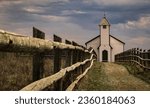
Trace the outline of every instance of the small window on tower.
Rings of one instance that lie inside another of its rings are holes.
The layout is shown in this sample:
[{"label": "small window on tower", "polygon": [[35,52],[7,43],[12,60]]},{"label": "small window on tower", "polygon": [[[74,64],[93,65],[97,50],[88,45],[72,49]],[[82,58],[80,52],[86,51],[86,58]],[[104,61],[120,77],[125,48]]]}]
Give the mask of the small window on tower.
[{"label": "small window on tower", "polygon": [[103,25],[103,29],[106,29],[106,25]]}]

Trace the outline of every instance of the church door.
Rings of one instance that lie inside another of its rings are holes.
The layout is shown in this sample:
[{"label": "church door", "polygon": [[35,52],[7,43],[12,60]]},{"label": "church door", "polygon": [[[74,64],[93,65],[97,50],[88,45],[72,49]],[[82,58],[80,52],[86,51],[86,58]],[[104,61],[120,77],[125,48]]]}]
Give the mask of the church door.
[{"label": "church door", "polygon": [[104,62],[108,62],[108,51],[104,50],[102,53],[102,61]]}]

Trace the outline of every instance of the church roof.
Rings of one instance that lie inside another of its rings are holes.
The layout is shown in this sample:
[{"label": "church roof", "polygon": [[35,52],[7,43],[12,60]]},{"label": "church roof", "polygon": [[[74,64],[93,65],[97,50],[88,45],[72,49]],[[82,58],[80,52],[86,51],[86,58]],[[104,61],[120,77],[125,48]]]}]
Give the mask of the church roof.
[{"label": "church roof", "polygon": [[[89,42],[90,42],[94,40],[99,37],[101,36],[99,35],[95,37],[85,43],[86,46]],[[124,42],[111,35],[109,36],[115,39],[124,44],[126,44]]]},{"label": "church roof", "polygon": [[86,45],[90,42],[94,40],[99,37],[101,36],[99,35],[95,37],[86,42],[85,45]]},{"label": "church roof", "polygon": [[104,16],[100,23],[100,25],[106,25],[110,26],[110,25],[106,17]]},{"label": "church roof", "polygon": [[117,38],[111,35],[110,36],[115,39],[124,44],[126,43]]}]

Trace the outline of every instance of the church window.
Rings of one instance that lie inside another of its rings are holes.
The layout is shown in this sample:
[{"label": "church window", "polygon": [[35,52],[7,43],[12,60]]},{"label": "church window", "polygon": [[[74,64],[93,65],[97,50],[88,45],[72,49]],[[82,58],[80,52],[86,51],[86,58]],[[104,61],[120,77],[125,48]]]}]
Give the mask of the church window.
[{"label": "church window", "polygon": [[106,25],[103,25],[103,29],[106,29]]}]

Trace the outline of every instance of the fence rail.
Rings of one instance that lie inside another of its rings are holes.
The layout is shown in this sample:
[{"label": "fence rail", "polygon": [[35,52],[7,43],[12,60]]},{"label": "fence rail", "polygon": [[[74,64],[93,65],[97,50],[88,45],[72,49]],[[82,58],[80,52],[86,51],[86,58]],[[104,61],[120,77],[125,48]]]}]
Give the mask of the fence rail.
[{"label": "fence rail", "polygon": [[[34,27],[33,28],[33,38],[3,31],[0,31],[0,51],[3,52],[11,52],[18,53],[18,52],[32,55],[33,57],[33,69],[32,76],[33,82],[20,90],[73,90],[73,89],[78,81],[83,77],[93,64],[93,60],[97,58],[93,49],[89,49],[89,50],[73,41],[72,42],[67,40],[63,44],[61,38],[55,35],[53,37],[53,41],[48,40],[44,40],[45,38],[45,33],[41,31]],[[49,56],[53,57],[53,61],[54,67],[52,75],[44,78],[42,77],[44,72],[43,67],[43,59],[45,56]],[[65,67],[62,68],[62,64],[61,61],[63,55],[65,58]],[[69,88],[69,89],[66,88],[70,87]]]},{"label": "fence rail", "polygon": [[6,32],[0,32],[0,51],[11,52],[24,52],[29,53],[44,52],[48,52],[52,50],[54,48],[63,49],[61,50],[66,49],[70,49],[74,50],[74,49],[83,51],[88,52],[88,51],[83,49],[82,47],[76,46],[71,45],[63,43],[50,41],[51,40],[46,40],[35,38],[33,38],[29,37],[16,34],[14,34]]},{"label": "fence rail", "polygon": [[91,62],[90,66],[82,73],[84,74],[79,75],[74,82],[70,84],[66,90],[68,91],[72,91],[77,84],[86,74],[91,67],[92,67],[93,63],[94,59],[95,60],[94,58]]},{"label": "fence rail", "polygon": [[129,50],[128,50],[122,53],[115,55],[115,61],[118,62],[133,62],[141,66],[142,68],[150,70],[150,50],[143,50],[138,48],[134,48]]},{"label": "fence rail", "polygon": [[[60,71],[53,75],[39,80],[35,82],[34,82],[31,84],[27,86],[22,89],[20,89],[24,91],[31,90],[35,91],[38,90],[42,90],[49,86],[50,86],[56,82],[60,79],[64,77],[64,76],[70,72],[71,72],[80,67],[81,66],[82,66],[88,63],[89,62],[91,62],[93,60],[93,56],[95,55],[92,54],[90,59],[86,59],[85,61],[81,62],[79,62],[71,66],[60,70]],[[92,64],[94,63],[90,63],[90,66]],[[88,67],[90,68],[91,66]]]}]

